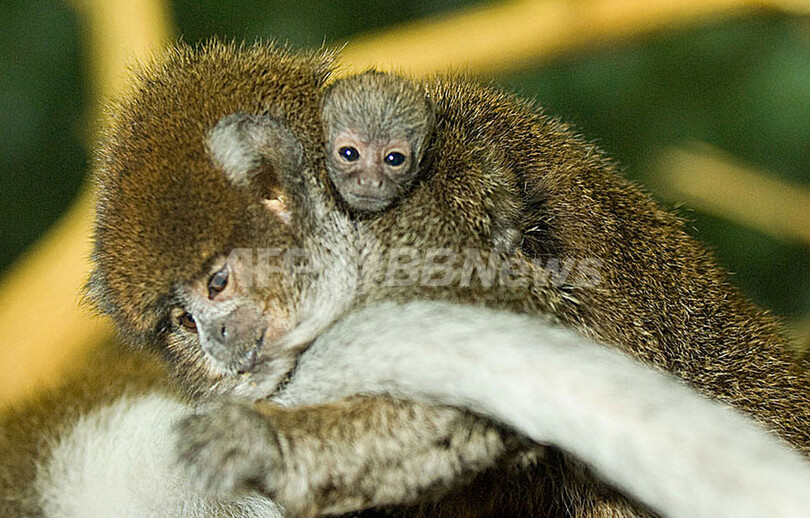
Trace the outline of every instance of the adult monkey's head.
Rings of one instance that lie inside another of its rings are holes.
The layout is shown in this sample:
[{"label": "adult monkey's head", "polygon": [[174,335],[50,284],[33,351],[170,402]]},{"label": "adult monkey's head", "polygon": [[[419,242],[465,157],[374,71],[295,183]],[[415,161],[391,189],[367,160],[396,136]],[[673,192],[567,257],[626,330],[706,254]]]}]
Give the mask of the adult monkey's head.
[{"label": "adult monkey's head", "polygon": [[263,44],[247,47],[210,43],[195,49],[182,44],[168,51],[137,72],[130,93],[112,109],[112,122],[96,158],[98,201],[94,235],[94,269],[87,287],[99,309],[112,317],[124,338],[133,343],[163,346],[172,366],[190,389],[201,393],[213,387],[219,392],[235,391],[239,373],[254,368],[258,349],[287,328],[282,308],[274,307],[273,298],[284,299],[294,289],[282,274],[255,288],[250,260],[231,251],[238,249],[271,249],[295,247],[299,238],[288,223],[288,205],[275,174],[278,168],[323,169],[318,97],[331,69],[331,57],[324,53],[301,54]]}]

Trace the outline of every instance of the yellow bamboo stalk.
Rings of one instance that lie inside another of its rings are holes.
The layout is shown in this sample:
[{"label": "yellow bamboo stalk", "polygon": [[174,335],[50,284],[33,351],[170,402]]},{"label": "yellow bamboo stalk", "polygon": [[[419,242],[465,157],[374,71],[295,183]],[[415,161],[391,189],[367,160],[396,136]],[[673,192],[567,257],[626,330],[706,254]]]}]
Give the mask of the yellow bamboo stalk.
[{"label": "yellow bamboo stalk", "polygon": [[89,254],[88,226],[92,210],[87,195],[82,195],[67,214],[23,257],[14,266],[0,286],[4,302],[0,311],[0,328],[4,337],[0,353],[0,376],[1,380],[0,404],[26,395],[35,388],[57,380],[64,365],[88,343],[95,342],[107,333],[107,326],[93,319],[79,308],[78,300],[82,279],[88,270],[86,258]]},{"label": "yellow bamboo stalk", "polygon": [[806,0],[514,0],[467,10],[457,14],[443,15],[417,21],[354,39],[344,50],[341,57],[348,73],[374,66],[419,75],[447,69],[464,70],[477,75],[491,75],[521,68],[575,50],[661,29],[672,29],[713,18],[741,14],[765,8],[800,14],[810,14],[810,3]]},{"label": "yellow bamboo stalk", "polygon": [[168,6],[165,0],[69,0],[75,7],[81,16],[84,25],[91,73],[96,95],[104,100],[121,92],[125,85],[128,77],[128,66],[148,56],[165,45],[173,38],[174,30],[170,18]]},{"label": "yellow bamboo stalk", "polygon": [[[40,241],[23,257],[15,263],[0,284],[0,328],[2,335],[0,350],[0,405],[23,398],[39,387],[45,387],[58,381],[61,373],[72,358],[91,345],[98,343],[110,335],[110,325],[105,321],[95,318],[79,305],[80,290],[89,269],[90,235],[93,207],[89,193],[82,193],[68,211]],[[90,52],[93,84],[97,97],[106,98],[121,90],[126,77],[126,64],[156,49],[170,39],[167,9],[162,0],[75,0],[74,4],[82,15]]]},{"label": "yellow bamboo stalk", "polygon": [[770,173],[744,165],[721,151],[704,144],[695,144],[685,148],[673,148],[663,154],[657,167],[664,192],[667,196],[704,212],[753,228],[778,239],[801,242],[810,245],[810,189],[776,179]]}]

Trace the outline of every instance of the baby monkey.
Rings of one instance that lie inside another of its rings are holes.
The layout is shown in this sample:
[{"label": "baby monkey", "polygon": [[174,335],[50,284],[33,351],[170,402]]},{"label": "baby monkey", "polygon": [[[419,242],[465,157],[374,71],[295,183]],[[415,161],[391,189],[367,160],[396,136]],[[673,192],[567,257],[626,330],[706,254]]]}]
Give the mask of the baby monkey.
[{"label": "baby monkey", "polygon": [[419,172],[434,124],[434,110],[424,93],[412,82],[396,75],[373,70],[335,82],[326,93],[322,105],[322,117],[327,148],[326,155],[328,174],[343,200],[354,210],[365,212],[381,211],[390,207],[412,184]]}]

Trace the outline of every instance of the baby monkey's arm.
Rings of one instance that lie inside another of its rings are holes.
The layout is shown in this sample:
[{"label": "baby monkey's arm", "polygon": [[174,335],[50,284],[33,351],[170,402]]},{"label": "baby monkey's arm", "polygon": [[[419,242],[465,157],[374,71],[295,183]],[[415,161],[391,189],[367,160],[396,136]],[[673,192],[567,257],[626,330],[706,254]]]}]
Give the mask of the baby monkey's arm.
[{"label": "baby monkey's arm", "polygon": [[178,428],[181,460],[205,489],[221,493],[256,486],[286,508],[293,516],[341,513],[376,507],[414,503],[432,495],[438,497],[446,490],[497,464],[515,459],[520,451],[522,461],[542,454],[541,447],[535,447],[527,454],[524,442],[487,421],[454,408],[431,406],[385,398],[371,398],[357,396],[327,404],[287,409],[270,403],[244,404],[225,401],[183,420]]}]

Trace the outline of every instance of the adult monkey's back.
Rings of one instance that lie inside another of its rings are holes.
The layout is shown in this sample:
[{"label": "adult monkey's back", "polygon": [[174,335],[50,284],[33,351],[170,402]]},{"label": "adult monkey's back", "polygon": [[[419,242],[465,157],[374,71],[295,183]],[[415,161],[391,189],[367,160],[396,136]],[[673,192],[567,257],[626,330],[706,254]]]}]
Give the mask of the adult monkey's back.
[{"label": "adult monkey's back", "polygon": [[690,382],[703,392],[739,407],[806,453],[810,453],[810,379],[792,353],[778,321],[741,294],[705,247],[685,232],[683,220],[661,207],[634,183],[620,176],[614,163],[563,124],[539,113],[531,104],[466,80],[429,80],[424,85],[439,108],[441,132],[492,150],[494,160],[518,172],[517,186],[522,190],[522,252],[545,263],[550,258],[565,260],[597,259],[599,279],[594,285],[561,287],[573,297],[563,297],[553,312],[565,322]]}]

